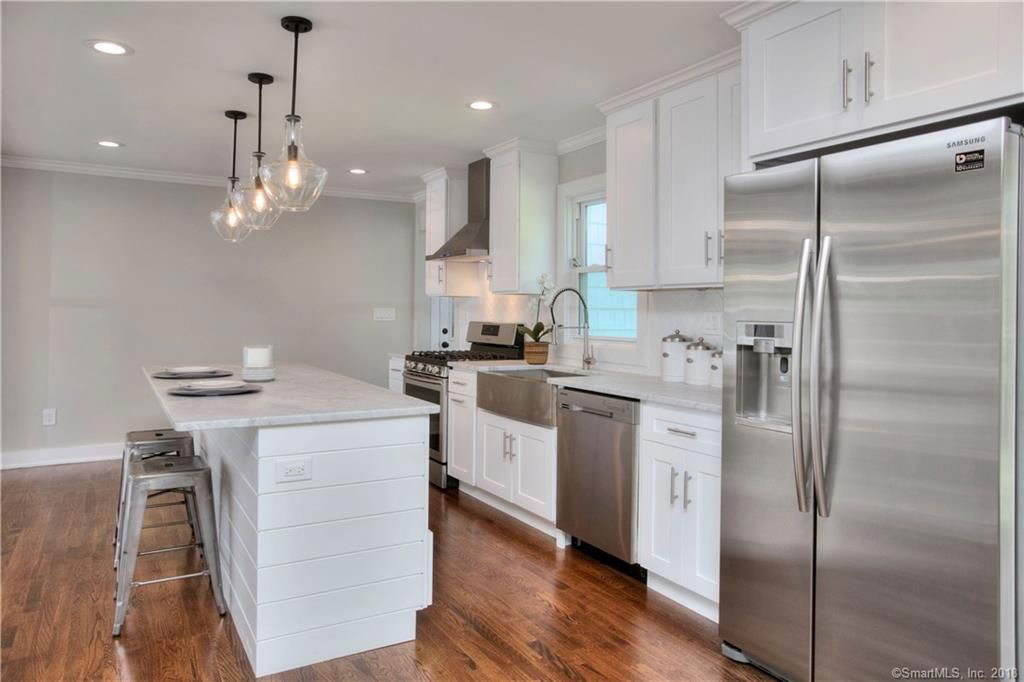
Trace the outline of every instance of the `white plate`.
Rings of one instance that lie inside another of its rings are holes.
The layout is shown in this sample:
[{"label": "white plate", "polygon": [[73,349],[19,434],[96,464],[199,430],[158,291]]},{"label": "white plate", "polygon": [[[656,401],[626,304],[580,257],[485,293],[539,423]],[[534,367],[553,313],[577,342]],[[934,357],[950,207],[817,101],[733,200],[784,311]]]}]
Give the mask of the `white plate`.
[{"label": "white plate", "polygon": [[214,372],[219,371],[219,368],[204,366],[183,366],[179,367],[172,367],[164,369],[167,373],[178,374],[193,374]]},{"label": "white plate", "polygon": [[226,389],[244,388],[247,384],[243,381],[225,379],[213,379],[209,380],[194,381],[183,385],[183,388],[191,390]]}]

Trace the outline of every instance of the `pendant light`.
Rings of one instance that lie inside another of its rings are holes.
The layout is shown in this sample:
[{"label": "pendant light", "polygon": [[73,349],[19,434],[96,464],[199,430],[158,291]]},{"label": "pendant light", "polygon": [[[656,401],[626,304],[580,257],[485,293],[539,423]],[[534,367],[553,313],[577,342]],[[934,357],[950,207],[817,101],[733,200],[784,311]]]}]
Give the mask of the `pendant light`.
[{"label": "pendant light", "polygon": [[246,180],[234,193],[234,202],[240,211],[242,220],[252,231],[268,231],[277,221],[281,214],[281,210],[266,192],[260,174],[263,159],[265,155],[262,151],[262,86],[273,83],[273,77],[263,73],[251,73],[247,75],[249,81],[258,85],[258,118],[257,151],[252,154],[250,174]]},{"label": "pendant light", "polygon": [[260,174],[264,187],[278,206],[285,211],[307,211],[322,193],[328,172],[305,157],[301,135],[301,117],[295,114],[298,48],[299,35],[312,30],[312,22],[304,17],[287,16],[280,21],[284,29],[294,34],[291,111],[285,118],[285,135],[281,156],[275,161],[261,167]]},{"label": "pendant light", "polygon": [[211,222],[219,235],[226,241],[233,242],[239,242],[246,238],[252,230],[243,222],[241,213],[233,198],[234,193],[238,179],[236,172],[237,129],[238,121],[247,118],[246,112],[232,110],[225,111],[225,116],[233,121],[232,173],[228,180],[227,195],[224,202],[221,206],[210,213]]}]

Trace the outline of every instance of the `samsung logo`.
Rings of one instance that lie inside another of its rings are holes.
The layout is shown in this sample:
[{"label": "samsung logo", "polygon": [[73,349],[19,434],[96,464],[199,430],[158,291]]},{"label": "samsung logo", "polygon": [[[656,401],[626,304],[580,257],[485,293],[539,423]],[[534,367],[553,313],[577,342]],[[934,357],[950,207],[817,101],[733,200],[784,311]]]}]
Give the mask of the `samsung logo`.
[{"label": "samsung logo", "polygon": [[984,135],[979,137],[975,137],[958,140],[947,143],[947,149],[972,145],[983,143],[986,139]]}]

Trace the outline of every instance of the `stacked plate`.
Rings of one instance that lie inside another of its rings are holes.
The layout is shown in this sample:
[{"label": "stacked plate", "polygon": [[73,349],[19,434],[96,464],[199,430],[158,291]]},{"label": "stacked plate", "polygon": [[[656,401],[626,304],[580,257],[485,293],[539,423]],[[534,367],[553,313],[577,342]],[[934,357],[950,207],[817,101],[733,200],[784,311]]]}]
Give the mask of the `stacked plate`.
[{"label": "stacked plate", "polygon": [[171,395],[186,396],[221,396],[234,395],[258,392],[263,389],[259,386],[236,380],[215,379],[211,380],[200,380],[182,384],[168,391]]},{"label": "stacked plate", "polygon": [[209,366],[182,366],[180,367],[169,367],[155,373],[152,376],[159,379],[175,379],[179,380],[190,379],[200,379],[226,377],[232,375],[231,371]]}]

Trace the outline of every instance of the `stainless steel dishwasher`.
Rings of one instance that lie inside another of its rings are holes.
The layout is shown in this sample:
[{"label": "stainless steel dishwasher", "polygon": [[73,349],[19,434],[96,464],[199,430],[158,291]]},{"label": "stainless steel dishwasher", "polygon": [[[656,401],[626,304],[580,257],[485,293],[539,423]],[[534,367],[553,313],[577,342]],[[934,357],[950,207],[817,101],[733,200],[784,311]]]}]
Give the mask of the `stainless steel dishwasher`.
[{"label": "stainless steel dishwasher", "polygon": [[562,388],[558,390],[557,410],[558,443],[556,524],[559,529],[588,544],[629,563],[636,563],[636,426],[638,422],[639,401]]}]

